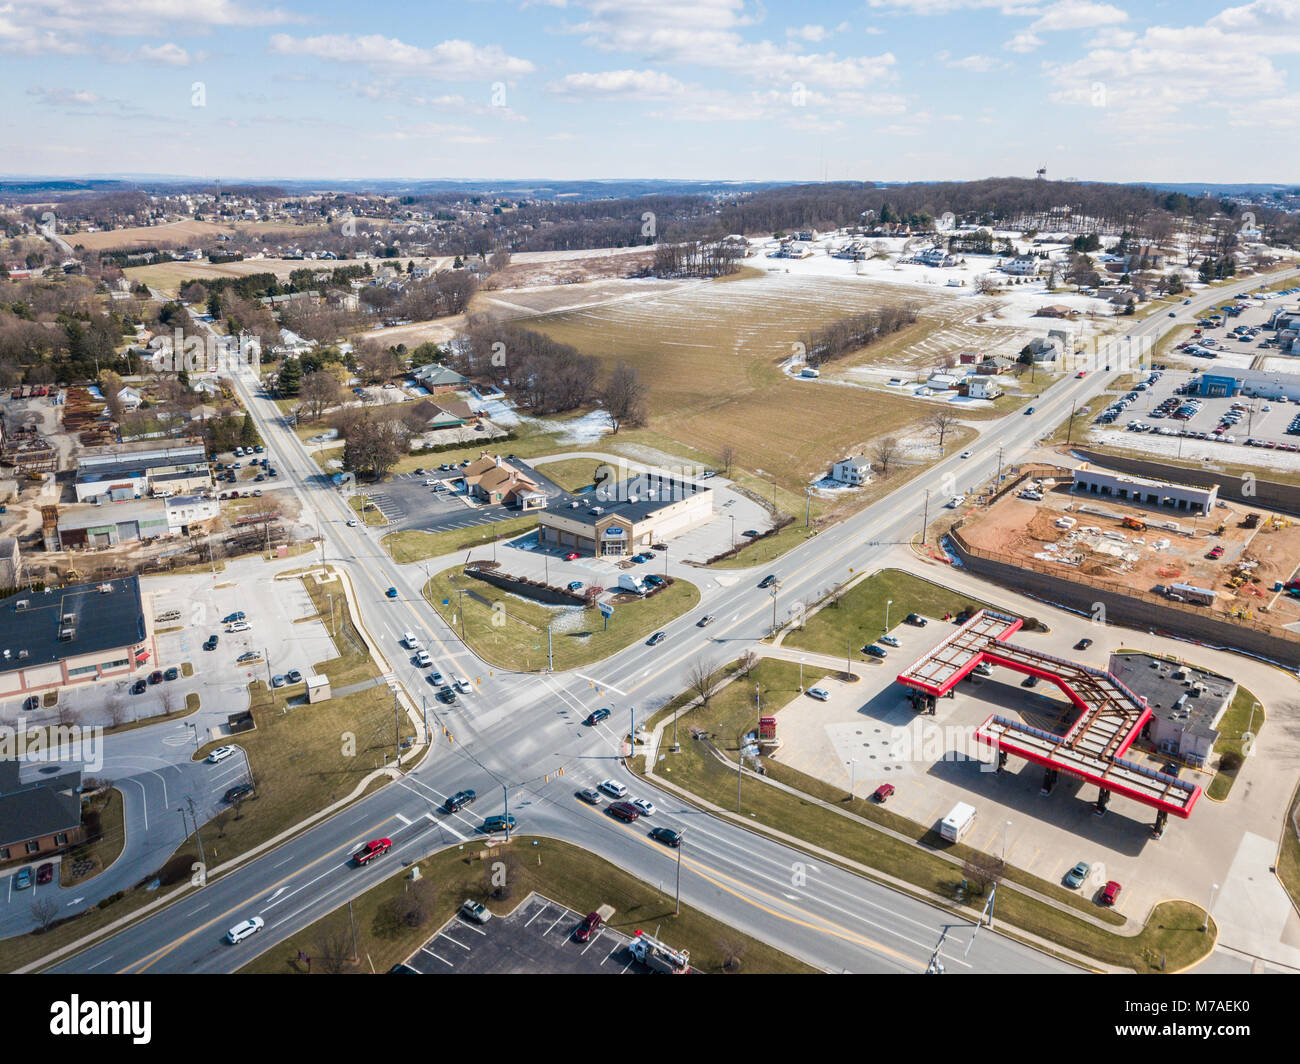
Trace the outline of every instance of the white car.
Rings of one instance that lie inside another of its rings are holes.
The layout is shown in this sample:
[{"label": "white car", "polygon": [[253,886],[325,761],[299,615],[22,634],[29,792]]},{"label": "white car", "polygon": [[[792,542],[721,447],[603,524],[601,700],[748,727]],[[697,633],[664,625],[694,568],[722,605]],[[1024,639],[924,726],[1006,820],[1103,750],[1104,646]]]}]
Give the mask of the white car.
[{"label": "white car", "polygon": [[264,927],[264,920],[259,917],[253,917],[242,922],[229,929],[226,935],[227,943],[236,944],[259,931]]},{"label": "white car", "polygon": [[231,745],[225,745],[217,748],[210,752],[206,759],[208,763],[218,763],[234,755],[238,747]]},{"label": "white car", "polygon": [[962,505],[965,501],[965,495],[958,495],[951,498],[947,504],[948,508],[956,508]]},{"label": "white car", "polygon": [[452,684],[456,690],[462,693],[468,693],[471,689],[471,685],[467,678],[463,677],[459,677],[454,679]]},{"label": "white car", "polygon": [[807,695],[821,701],[828,701],[830,697],[829,692],[823,688],[815,687],[807,690]]},{"label": "white car", "polygon": [[974,452],[967,450],[961,453],[960,458],[965,459],[970,458]]},{"label": "white car", "polygon": [[901,645],[898,639],[890,635],[883,635],[876,641],[882,644],[892,647],[898,647]]},{"label": "white car", "polygon": [[350,519],[346,522],[348,527],[356,527],[359,523],[357,519]]},{"label": "white car", "polygon": [[226,628],[226,632],[229,634],[251,631],[251,625],[245,621],[238,621],[231,624]]},{"label": "white car", "polygon": [[649,799],[639,798],[634,800],[631,804],[639,810],[642,816],[653,816],[657,811],[656,807]]},{"label": "white car", "polygon": [[420,641],[414,633],[408,632],[404,632],[401,639],[403,645],[412,650],[419,650],[423,649]]},{"label": "white car", "polygon": [[422,650],[417,653],[416,660],[418,666],[426,668],[432,666],[432,660],[427,651]]},{"label": "white car", "polygon": [[617,781],[610,779],[602,780],[598,785],[598,789],[616,798],[620,799],[626,796],[627,792],[627,787]]},{"label": "white car", "polygon": [[433,486],[439,482],[435,479],[430,478],[424,481],[424,486]]}]

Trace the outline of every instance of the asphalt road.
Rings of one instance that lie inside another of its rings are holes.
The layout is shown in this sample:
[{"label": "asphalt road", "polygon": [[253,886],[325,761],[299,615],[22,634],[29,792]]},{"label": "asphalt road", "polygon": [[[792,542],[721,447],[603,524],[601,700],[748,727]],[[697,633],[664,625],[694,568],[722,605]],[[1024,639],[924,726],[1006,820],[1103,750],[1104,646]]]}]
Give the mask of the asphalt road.
[{"label": "asphalt road", "polygon": [[[696,656],[731,657],[767,633],[773,601],[755,586],[762,573],[738,573],[734,583],[711,585],[702,606],[719,618],[708,630],[694,627],[695,613],[672,622],[658,648],[637,644],[581,673],[491,675],[420,596],[422,568],[395,566],[366,527],[347,528],[351,512],[249,374],[238,383],[265,439],[279,457],[282,474],[319,518],[326,561],[347,569],[356,587],[363,620],[395,667],[383,662],[419,704],[429,688],[397,646],[397,634],[408,629],[422,635],[440,671],[465,674],[479,682],[455,707],[428,706],[455,733],[455,744],[440,743],[408,776],[151,917],[56,966],[65,972],[228,971],[366,889],[375,878],[372,870],[347,868],[346,858],[361,841],[383,834],[395,840],[387,865],[472,840],[482,818],[509,805],[521,832],[554,836],[577,843],[651,883],[671,882],[672,860],[638,825],[625,826],[571,797],[575,789],[619,773],[618,742],[626,712],[642,720],[681,689],[683,673]],[[634,794],[650,797],[661,810],[653,822],[687,827],[682,885],[683,901],[828,971],[923,971],[951,915],[686,805],[671,796],[639,783]],[[929,490],[930,516],[958,488],[987,480],[1078,406],[1100,393],[1111,374],[1098,370],[1082,380],[1067,376],[1035,399],[1035,415],[1014,414],[985,426],[968,459],[951,456],[880,502],[792,551],[772,567],[782,581],[777,610],[874,565],[892,546],[919,532]],[[964,956],[971,925],[958,923],[949,934],[942,957],[948,971],[1057,972],[1069,966],[985,929]],[[1165,328],[1260,282],[1253,280],[1197,296],[1174,320],[1160,314],[1133,324],[1129,336],[1154,340]],[[221,937],[230,925],[261,913],[267,929],[239,947],[227,947]],[[445,794],[467,785],[482,796],[469,811],[448,817],[436,811]],[[612,727],[584,728],[581,720],[597,705],[613,705]],[[563,765],[566,776],[545,783],[544,776]],[[397,601],[384,598],[388,586],[400,589]]]}]

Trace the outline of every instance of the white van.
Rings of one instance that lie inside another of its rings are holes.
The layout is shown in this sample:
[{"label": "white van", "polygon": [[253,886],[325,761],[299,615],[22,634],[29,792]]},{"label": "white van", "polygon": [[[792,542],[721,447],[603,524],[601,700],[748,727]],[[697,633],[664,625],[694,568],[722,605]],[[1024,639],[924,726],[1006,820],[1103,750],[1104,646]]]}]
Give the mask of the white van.
[{"label": "white van", "polygon": [[940,827],[941,838],[951,842],[957,842],[961,840],[973,825],[977,815],[974,807],[965,803],[958,803],[942,821]]},{"label": "white van", "polygon": [[418,667],[430,667],[432,664],[432,659],[426,650],[420,650],[417,655],[416,659]]}]

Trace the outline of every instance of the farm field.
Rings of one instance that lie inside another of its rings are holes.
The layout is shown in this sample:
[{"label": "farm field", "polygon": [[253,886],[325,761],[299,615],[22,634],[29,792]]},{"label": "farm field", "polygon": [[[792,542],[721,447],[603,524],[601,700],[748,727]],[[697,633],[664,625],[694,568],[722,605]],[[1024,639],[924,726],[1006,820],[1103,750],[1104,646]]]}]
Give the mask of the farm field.
[{"label": "farm field", "polygon": [[[167,262],[127,268],[123,273],[132,283],[139,281],[173,297],[185,281],[214,278],[238,277],[261,273],[273,273],[278,279],[286,280],[293,271],[306,268],[333,269],[363,263],[352,260],[314,260],[265,258],[215,264],[204,262]],[[440,326],[450,318],[416,325]]]},{"label": "farm field", "polygon": [[[862,449],[870,440],[920,420],[930,409],[925,403],[855,387],[792,380],[778,367],[805,331],[888,302],[924,302],[928,294],[869,287],[849,279],[764,277],[722,284],[694,284],[632,300],[541,315],[528,324],[551,337],[609,361],[622,360],[639,368],[651,387],[649,429],[715,456],[728,446],[736,448],[738,463],[797,491],[844,453]],[[919,341],[933,328],[925,318],[892,340]],[[869,349],[858,358],[875,359],[875,349]]]},{"label": "farm field", "polygon": [[197,240],[212,238],[220,234],[233,234],[235,226],[189,220],[155,226],[145,226],[95,232],[68,233],[63,237],[75,248],[80,246],[90,251],[100,251],[108,249],[123,249],[180,244],[188,245]]}]

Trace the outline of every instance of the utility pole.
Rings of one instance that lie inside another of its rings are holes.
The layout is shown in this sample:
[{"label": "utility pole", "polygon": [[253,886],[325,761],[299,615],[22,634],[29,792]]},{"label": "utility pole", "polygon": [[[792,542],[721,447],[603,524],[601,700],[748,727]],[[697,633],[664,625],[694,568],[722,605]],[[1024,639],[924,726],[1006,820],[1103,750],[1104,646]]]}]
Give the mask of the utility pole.
[{"label": "utility pole", "polygon": [[887,600],[886,605],[886,609],[884,631],[886,634],[890,631],[889,624],[889,616],[890,608],[892,605],[892,600]]},{"label": "utility pole", "polygon": [[356,926],[352,900],[350,898],[348,903],[349,911],[349,917],[352,931],[353,951],[353,962],[356,963],[359,959],[357,941]]},{"label": "utility pole", "polygon": [[681,854],[682,842],[684,841],[685,829],[682,829],[679,833],[679,839],[677,848],[676,891],[675,916],[680,914],[680,883],[681,861]]},{"label": "utility pole", "polygon": [[811,486],[806,488],[806,511],[805,526],[810,528],[810,513],[811,501],[813,490]]},{"label": "utility pole", "polygon": [[510,820],[508,808],[508,784],[503,783],[503,787],[504,805],[505,809],[504,814],[504,820],[506,832],[506,842],[510,841]]},{"label": "utility pole", "polygon": [[630,721],[629,744],[629,757],[633,756],[635,744],[635,712],[634,707],[629,706]]},{"label": "utility pole", "polygon": [[1000,484],[1001,478],[1002,462],[1003,448],[999,445],[998,452],[998,460],[997,473],[994,485],[994,495],[996,495]]},{"label": "utility pole", "polygon": [[395,760],[400,763],[401,751],[401,715],[399,697],[399,688],[396,682],[392,686],[393,692],[393,700],[395,716]]},{"label": "utility pole", "polygon": [[1075,417],[1075,408],[1077,404],[1077,398],[1072,403],[1071,413],[1067,428],[1067,447],[1070,444],[1072,437],[1073,422]]},{"label": "utility pole", "polygon": [[926,489],[923,513],[923,522],[921,532],[921,543],[923,547],[926,539],[926,533],[928,525],[928,502],[930,494],[930,490]]},{"label": "utility pole", "polygon": [[741,785],[743,774],[744,730],[738,738],[738,761],[737,792],[737,813],[741,813]]},{"label": "utility pole", "polygon": [[200,862],[203,868],[203,875],[204,881],[206,884],[207,873],[207,869],[199,827],[195,810],[194,800],[192,795],[187,795],[186,800],[189,806],[191,819],[194,825],[194,832],[199,851]]}]

